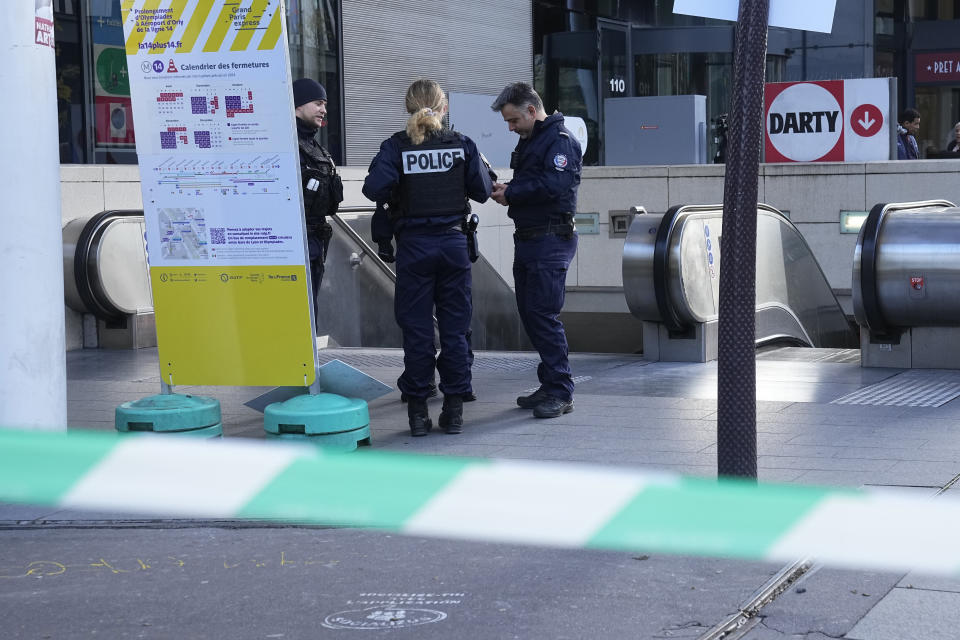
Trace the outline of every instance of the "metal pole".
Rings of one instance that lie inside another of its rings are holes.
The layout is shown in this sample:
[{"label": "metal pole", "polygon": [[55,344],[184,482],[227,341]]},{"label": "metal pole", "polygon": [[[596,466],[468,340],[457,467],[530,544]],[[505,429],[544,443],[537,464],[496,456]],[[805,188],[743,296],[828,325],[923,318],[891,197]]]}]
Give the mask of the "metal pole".
[{"label": "metal pole", "polygon": [[730,114],[725,180],[720,277],[718,364],[718,474],[722,476],[739,476],[757,479],[755,333],[755,318],[757,183],[758,183],[769,0],[740,0],[733,64],[734,81],[733,102]]},{"label": "metal pole", "polygon": [[48,0],[6,0],[0,27],[0,84],[8,96],[0,102],[0,122],[4,123],[4,150],[0,157],[0,173],[3,177],[3,230],[0,242],[0,427],[51,430],[66,430],[66,385],[65,336],[56,79],[52,5]]}]

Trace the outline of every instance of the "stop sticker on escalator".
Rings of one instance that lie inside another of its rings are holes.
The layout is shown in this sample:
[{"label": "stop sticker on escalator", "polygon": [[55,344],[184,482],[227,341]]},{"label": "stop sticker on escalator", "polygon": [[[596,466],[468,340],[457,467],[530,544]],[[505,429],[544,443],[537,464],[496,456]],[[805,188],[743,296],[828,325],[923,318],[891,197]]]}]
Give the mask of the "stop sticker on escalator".
[{"label": "stop sticker on escalator", "polygon": [[891,79],[886,78],[806,82],[772,83],[765,85],[765,162],[816,162],[839,161],[860,162],[891,159],[893,133],[889,123]]}]

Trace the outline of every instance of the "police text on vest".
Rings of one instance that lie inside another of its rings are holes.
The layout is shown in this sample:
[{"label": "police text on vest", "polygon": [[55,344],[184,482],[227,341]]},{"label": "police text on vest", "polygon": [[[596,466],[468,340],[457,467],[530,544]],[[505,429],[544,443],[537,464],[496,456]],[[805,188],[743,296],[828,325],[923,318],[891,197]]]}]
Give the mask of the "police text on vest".
[{"label": "police text on vest", "polygon": [[454,148],[452,149],[439,149],[402,152],[403,173],[408,174],[442,172],[450,170],[457,159],[464,160],[465,156],[462,148]]}]

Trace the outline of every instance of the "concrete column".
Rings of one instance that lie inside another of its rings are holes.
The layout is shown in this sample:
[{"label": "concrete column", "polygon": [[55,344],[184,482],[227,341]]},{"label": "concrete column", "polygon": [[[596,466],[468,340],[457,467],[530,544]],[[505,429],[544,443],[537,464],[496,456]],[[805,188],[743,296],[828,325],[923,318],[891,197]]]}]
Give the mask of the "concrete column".
[{"label": "concrete column", "polygon": [[52,0],[5,0],[0,28],[0,85],[5,93],[0,103],[0,120],[3,124],[3,151],[0,155],[0,222],[0,428],[66,430],[66,375],[57,101]]}]

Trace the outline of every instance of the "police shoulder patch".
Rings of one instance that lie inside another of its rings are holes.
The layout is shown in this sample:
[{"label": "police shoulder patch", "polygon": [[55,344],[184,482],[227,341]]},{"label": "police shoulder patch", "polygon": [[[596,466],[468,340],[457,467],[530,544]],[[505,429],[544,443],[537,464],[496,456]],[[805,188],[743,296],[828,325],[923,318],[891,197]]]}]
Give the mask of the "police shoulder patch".
[{"label": "police shoulder patch", "polygon": [[567,156],[559,153],[554,156],[553,161],[555,167],[559,170],[563,170],[567,166],[568,162]]}]

